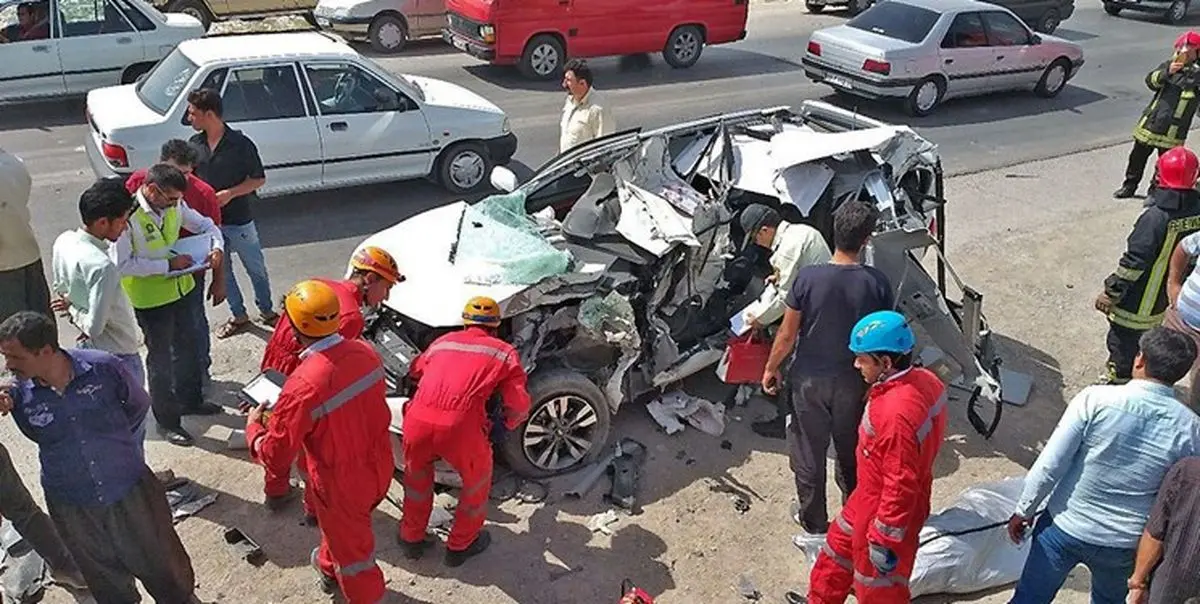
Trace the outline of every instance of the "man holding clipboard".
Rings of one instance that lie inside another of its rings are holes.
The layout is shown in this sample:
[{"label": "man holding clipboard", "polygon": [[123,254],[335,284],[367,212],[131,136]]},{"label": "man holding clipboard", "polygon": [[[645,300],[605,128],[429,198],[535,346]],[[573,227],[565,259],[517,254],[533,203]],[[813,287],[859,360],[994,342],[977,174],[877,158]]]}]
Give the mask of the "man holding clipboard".
[{"label": "man holding clipboard", "polygon": [[[158,164],[148,170],[144,181],[135,194],[135,208],[129,219],[128,228],[110,249],[122,279],[121,284],[133,307],[148,348],[146,362],[152,407],[159,433],[171,444],[186,446],[193,444],[192,436],[182,428],[182,415],[208,415],[220,413],[221,407],[203,401],[201,390],[201,367],[192,312],[197,306],[193,297],[205,295],[196,286],[193,273],[221,266],[224,242],[217,225],[180,201],[188,183],[182,172],[170,165]],[[198,235],[187,240],[190,248],[198,241],[201,247],[180,254],[180,230],[184,228]],[[214,281],[209,295],[219,295]]]}]

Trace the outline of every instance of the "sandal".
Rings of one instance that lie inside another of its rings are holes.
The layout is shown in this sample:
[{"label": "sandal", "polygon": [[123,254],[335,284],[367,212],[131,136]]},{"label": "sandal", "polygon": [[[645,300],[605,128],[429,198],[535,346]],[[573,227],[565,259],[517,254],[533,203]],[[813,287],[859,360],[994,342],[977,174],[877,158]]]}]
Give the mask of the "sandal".
[{"label": "sandal", "polygon": [[215,336],[219,339],[224,339],[239,333],[243,331],[250,326],[250,320],[248,319],[230,319],[225,323],[215,332]]}]

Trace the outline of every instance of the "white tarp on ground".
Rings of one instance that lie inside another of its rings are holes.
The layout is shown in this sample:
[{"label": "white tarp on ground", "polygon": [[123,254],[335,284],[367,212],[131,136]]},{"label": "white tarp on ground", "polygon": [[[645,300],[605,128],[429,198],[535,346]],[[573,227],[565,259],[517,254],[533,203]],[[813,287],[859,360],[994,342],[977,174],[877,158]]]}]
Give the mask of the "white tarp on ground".
[{"label": "white tarp on ground", "polygon": [[1030,540],[1026,539],[1020,546],[1011,542],[1005,527],[998,527],[963,535],[946,536],[934,539],[937,535],[961,532],[1008,520],[1015,509],[1023,487],[1024,476],[1018,476],[969,488],[959,495],[951,505],[928,519],[921,533],[921,544],[913,572],[910,578],[910,589],[913,597],[939,593],[963,594],[1005,585],[1018,580],[1029,552]]},{"label": "white tarp on ground", "polygon": [[[976,528],[1007,521],[1011,516],[1022,491],[1024,476],[1018,476],[995,482],[982,484],[965,490],[948,507],[929,518],[921,532],[921,544],[910,580],[911,597],[943,593],[966,594],[1013,583],[1018,580],[1029,552],[1030,540],[1026,540],[1019,546],[1012,543],[1004,526],[958,535],[950,534],[970,531]],[[814,561],[822,543],[819,539],[798,543],[810,563]]]}]

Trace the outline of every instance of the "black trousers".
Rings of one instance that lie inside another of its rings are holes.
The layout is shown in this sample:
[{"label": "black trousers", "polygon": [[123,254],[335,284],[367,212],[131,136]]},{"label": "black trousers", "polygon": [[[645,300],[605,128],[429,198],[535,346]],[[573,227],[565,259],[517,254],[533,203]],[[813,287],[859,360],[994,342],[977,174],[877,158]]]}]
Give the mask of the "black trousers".
[{"label": "black trousers", "polygon": [[33,499],[15,468],[7,450],[0,444],[0,515],[10,520],[16,530],[33,548],[42,559],[54,570],[75,573],[78,569],[66,545],[48,515],[40,509]]},{"label": "black trousers", "polygon": [[1110,323],[1106,339],[1106,344],[1109,354],[1107,364],[1107,377],[1111,383],[1124,383],[1132,379],[1132,369],[1135,358],[1139,351],[1139,338],[1146,332]]},{"label": "black trousers", "polygon": [[790,464],[795,477],[801,524],[810,533],[824,533],[828,531],[829,519],[826,504],[826,453],[832,440],[835,451],[835,478],[845,501],[856,486],[856,450],[859,426],[865,407],[866,384],[857,372],[849,372],[843,375],[826,377],[793,377],[791,385],[792,414],[788,426]]},{"label": "black trousers", "polygon": [[[1151,155],[1156,153],[1160,156],[1166,149],[1152,146],[1135,140],[1128,157],[1124,181],[1122,186],[1135,189],[1139,186],[1144,174],[1146,165]],[[1151,190],[1156,186],[1158,177],[1156,168],[1150,184]]]},{"label": "black trousers", "polygon": [[143,332],[147,348],[146,361],[149,391],[152,401],[152,408],[156,422],[161,428],[180,428],[183,411],[196,408],[202,402],[201,385],[201,348],[197,340],[196,320],[193,314],[197,306],[194,297],[204,297],[200,288],[194,288],[187,296],[170,304],[150,309],[135,310],[137,321]]},{"label": "black trousers", "polygon": [[43,262],[39,259],[31,264],[11,270],[0,271],[0,322],[20,311],[34,311],[54,317],[50,307],[50,294],[43,267]]},{"label": "black trousers", "polygon": [[134,578],[141,582],[154,601],[160,604],[187,604],[194,601],[194,572],[190,558],[174,529],[171,512],[162,483],[146,468],[145,475],[128,495],[116,503],[100,507],[84,507],[47,501],[51,517],[73,554],[93,596],[99,604],[133,604],[141,601]]}]

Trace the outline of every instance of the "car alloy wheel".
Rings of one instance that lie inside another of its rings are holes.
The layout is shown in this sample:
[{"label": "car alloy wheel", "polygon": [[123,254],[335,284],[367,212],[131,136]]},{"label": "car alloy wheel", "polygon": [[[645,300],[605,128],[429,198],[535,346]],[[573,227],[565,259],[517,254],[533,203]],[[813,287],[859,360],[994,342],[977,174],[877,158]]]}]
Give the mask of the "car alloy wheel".
[{"label": "car alloy wheel", "polygon": [[580,462],[592,451],[596,444],[592,439],[592,430],[599,422],[596,411],[588,402],[578,396],[564,395],[548,401],[534,412],[525,426],[522,441],[525,457],[538,469],[548,472],[556,472],[570,467]]},{"label": "car alloy wheel", "polygon": [[916,96],[916,105],[919,110],[923,112],[930,111],[937,102],[940,95],[939,89],[936,82],[930,80],[921,84]]},{"label": "car alloy wheel", "polygon": [[1187,3],[1183,0],[1177,0],[1171,4],[1168,10],[1167,17],[1168,21],[1172,24],[1177,24],[1185,19],[1187,11]]},{"label": "car alloy wheel", "polygon": [[672,48],[672,52],[676,60],[682,64],[687,64],[693,61],[696,54],[699,50],[701,43],[694,30],[687,30],[679,33],[675,38]]},{"label": "car alloy wheel", "polygon": [[557,69],[560,59],[557,49],[549,43],[543,43],[533,48],[531,53],[530,62],[533,71],[540,76],[547,76],[553,73]]},{"label": "car alloy wheel", "polygon": [[484,180],[487,162],[478,152],[472,149],[465,149],[454,156],[449,165],[449,178],[454,186],[462,190],[473,190]]},{"label": "car alloy wheel", "polygon": [[1066,69],[1061,63],[1057,63],[1051,66],[1050,70],[1046,73],[1045,88],[1048,94],[1052,95],[1057,94],[1065,84],[1066,78]]}]

